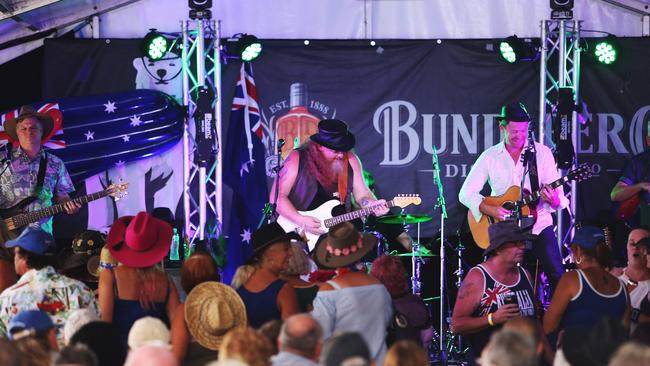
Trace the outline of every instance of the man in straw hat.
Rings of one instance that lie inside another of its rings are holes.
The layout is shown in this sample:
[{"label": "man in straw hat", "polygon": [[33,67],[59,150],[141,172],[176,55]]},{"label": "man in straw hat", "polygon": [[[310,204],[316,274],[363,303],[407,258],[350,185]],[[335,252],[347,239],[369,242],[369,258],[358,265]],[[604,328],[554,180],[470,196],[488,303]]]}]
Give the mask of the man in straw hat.
[{"label": "man in straw hat", "polygon": [[[351,210],[351,195],[357,204],[363,207],[378,206],[375,212],[378,216],[389,212],[384,200],[377,200],[364,181],[359,157],[352,151],[356,140],[345,122],[337,119],[327,119],[319,122],[318,132],[300,147],[289,154],[279,174],[279,183],[276,179],[271,190],[270,202],[275,202],[275,184],[279,184],[277,200],[277,210],[279,214],[291,221],[298,227],[310,233],[321,235],[325,232],[320,218],[303,215],[297,211],[313,210],[329,200],[337,199],[344,203],[347,211]],[[309,243],[311,249],[316,243]]]},{"label": "man in straw hat", "polygon": [[[69,194],[74,191],[74,187],[62,160],[48,152],[41,150],[41,144],[49,138],[54,127],[54,120],[49,114],[39,113],[31,106],[23,106],[16,118],[5,120],[3,127],[10,140],[7,144],[7,152],[0,155],[0,209],[7,209],[13,207],[29,197],[36,197],[34,201],[21,208],[24,211],[34,211],[52,205],[53,200],[59,202],[69,201],[64,205],[67,213],[73,213],[78,211],[80,206],[69,200]],[[0,291],[6,288],[15,282],[15,275],[11,269],[13,260],[9,252],[0,245]],[[41,220],[38,224],[47,232],[52,233],[52,218],[48,217]],[[1,227],[0,244],[8,239],[17,235]],[[20,146],[16,149],[12,149],[12,143],[17,142]]]},{"label": "man in straw hat", "polygon": [[470,270],[462,283],[458,293],[452,316],[452,332],[464,335],[468,338],[470,354],[468,358],[470,362],[480,355],[481,351],[489,340],[490,334],[509,319],[521,316],[535,317],[534,294],[530,273],[518,265],[523,259],[526,245],[525,241],[531,240],[534,236],[518,228],[517,223],[513,221],[503,221],[489,226],[490,245],[483,253],[488,259]]},{"label": "man in straw hat", "polygon": [[[480,193],[487,182],[490,186],[492,196],[503,195],[511,186],[520,186],[522,177],[526,176],[523,188],[529,190],[537,185],[540,189],[541,199],[528,205],[536,212],[536,219],[531,232],[537,236],[531,248],[536,258],[540,260],[543,269],[550,281],[552,292],[563,272],[562,258],[557,245],[551,213],[568,206],[568,201],[561,186],[552,190],[548,185],[560,178],[553,155],[550,149],[543,144],[534,142],[532,134],[528,135],[531,118],[522,102],[502,106],[502,113],[497,118],[503,137],[502,141],[484,151],[473,165],[459,193],[459,201],[468,207],[476,220],[480,220],[483,215],[488,215],[500,221],[511,215],[510,211],[498,205],[489,205]],[[531,157],[524,162],[524,156]],[[535,165],[536,169],[528,167]],[[533,178],[536,172],[537,179]]]}]

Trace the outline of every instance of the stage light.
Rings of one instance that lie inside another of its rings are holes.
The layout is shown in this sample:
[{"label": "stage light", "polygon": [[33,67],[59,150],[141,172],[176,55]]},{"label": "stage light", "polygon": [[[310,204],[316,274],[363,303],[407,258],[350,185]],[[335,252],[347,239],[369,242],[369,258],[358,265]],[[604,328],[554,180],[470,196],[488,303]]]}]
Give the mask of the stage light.
[{"label": "stage light", "polygon": [[263,49],[262,43],[260,42],[258,38],[252,35],[242,34],[237,34],[224,42],[225,56],[227,58],[236,58],[246,62],[256,59],[261,53]]},{"label": "stage light", "polygon": [[507,62],[512,63],[523,61],[536,61],[539,56],[539,49],[529,40],[524,40],[520,39],[515,35],[514,35],[507,38],[499,43],[499,50],[501,55]]},{"label": "stage light", "polygon": [[168,39],[154,29],[151,30],[144,38],[142,42],[142,50],[145,56],[154,61],[161,60],[168,51],[170,47],[170,43]]},{"label": "stage light", "polygon": [[574,0],[550,0],[551,15],[551,19],[564,20],[568,20],[573,18],[573,14]]},{"label": "stage light", "polygon": [[613,43],[607,40],[605,40],[597,43],[594,48],[594,54],[597,60],[601,63],[608,65],[616,61],[617,57],[617,51]]}]

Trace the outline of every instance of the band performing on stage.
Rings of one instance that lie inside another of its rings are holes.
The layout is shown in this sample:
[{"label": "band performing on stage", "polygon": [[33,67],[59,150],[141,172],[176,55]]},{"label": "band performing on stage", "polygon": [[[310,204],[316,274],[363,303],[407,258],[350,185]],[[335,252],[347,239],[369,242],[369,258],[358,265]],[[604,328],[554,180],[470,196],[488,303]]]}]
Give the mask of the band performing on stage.
[{"label": "band performing on stage", "polygon": [[[114,360],[125,360],[139,318],[146,316],[171,329],[170,348],[180,363],[195,364],[220,347],[225,332],[242,325],[262,329],[282,320],[322,339],[337,339],[338,334],[360,334],[368,357],[378,365],[396,364],[390,347],[408,339],[423,349],[422,362],[471,365],[497,348],[493,344],[510,333],[497,332],[500,328],[530,335],[517,341],[531,341],[531,353],[522,355],[521,365],[551,364],[558,359],[575,360],[575,351],[567,348],[607,319],[625,320],[610,326],[638,329],[649,317],[650,272],[646,259],[650,245],[650,229],[640,225],[629,232],[627,268],[617,268],[611,260],[612,245],[606,229],[596,224],[575,223],[575,233],[566,246],[558,246],[557,212],[569,205],[564,185],[589,179],[591,170],[583,165],[561,174],[551,150],[534,138],[532,119],[522,102],[505,104],[496,120],[503,140],[483,151],[471,167],[459,192],[452,192],[467,209],[466,227],[446,229],[456,234],[444,237],[446,207],[435,146],[433,166],[434,185],[421,189],[436,189],[441,197],[430,215],[408,213],[410,209],[423,204],[419,192],[404,192],[393,197],[376,197],[374,179],[354,150],[357,138],[342,119],[322,119],[315,132],[293,150],[283,153],[283,141],[278,143],[276,174],[263,220],[250,237],[251,253],[234,275],[231,288],[222,284],[209,246],[193,250],[180,269],[180,290],[158,264],[171,263],[168,256],[177,234],[171,212],[120,217],[107,234],[82,233],[58,255],[59,264],[55,264],[51,217],[59,212],[76,213],[83,203],[109,195],[115,197],[127,190],[124,183],[112,185],[102,192],[71,199],[72,184],[63,161],[40,147],[52,131],[53,117],[24,106],[16,118],[4,121],[4,131],[19,144],[3,156],[0,197],[3,210],[0,307],[0,333],[13,337],[20,333],[13,316],[24,310],[57,308],[52,318],[53,344],[65,345],[67,324],[78,309],[90,309],[93,317],[115,325],[117,348]],[[648,198],[647,153],[634,157],[610,195],[613,201],[637,200],[633,204]],[[281,347],[274,360],[297,358],[294,364],[316,365],[313,351],[296,354]],[[442,221],[439,235],[421,230],[421,225],[439,217]],[[226,306],[232,322],[214,324],[213,316]],[[208,301],[224,302],[207,313],[200,308]],[[179,302],[179,291],[189,294],[186,303]],[[617,215],[628,219],[631,211]],[[478,255],[465,254],[472,248]]]}]

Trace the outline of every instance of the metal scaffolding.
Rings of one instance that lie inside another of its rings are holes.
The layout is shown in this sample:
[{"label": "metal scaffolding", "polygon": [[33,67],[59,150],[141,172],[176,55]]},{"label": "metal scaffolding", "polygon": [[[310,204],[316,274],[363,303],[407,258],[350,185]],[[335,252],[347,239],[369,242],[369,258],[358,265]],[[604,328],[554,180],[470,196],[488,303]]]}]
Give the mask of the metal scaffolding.
[{"label": "metal scaffolding", "polygon": [[[539,140],[540,144],[545,142],[545,132],[550,130],[552,122],[552,111],[556,104],[559,88],[564,87],[572,87],[574,94],[574,102],[578,100],[579,94],[580,66],[580,55],[581,51],[580,40],[581,20],[542,20],[541,25],[541,60],[540,69]],[[574,229],[573,224],[577,206],[577,187],[576,182],[572,181],[569,195],[570,203],[568,209],[570,216],[568,221],[569,225],[565,228],[564,210],[558,212],[557,221],[557,243],[561,253],[566,240],[571,239]],[[571,127],[574,156],[573,167],[577,166],[578,160],[577,152],[580,140],[577,124],[577,115],[574,110],[571,117]],[[557,68],[553,70],[549,65],[553,66],[557,62]]]},{"label": "metal scaffolding", "polygon": [[[218,145],[221,140],[221,90],[220,31],[213,20],[182,21],[182,47],[183,104],[188,108],[183,138],[183,179],[184,183],[183,194],[184,222],[185,231],[190,248],[198,240],[203,240],[207,236],[221,234],[222,218],[222,184],[221,180],[222,160],[221,150]],[[200,163],[197,158],[197,140],[194,115],[197,108],[196,101],[197,90],[206,86],[214,97],[212,104],[214,119],[209,128],[216,128],[213,150],[217,153],[206,163]]]}]

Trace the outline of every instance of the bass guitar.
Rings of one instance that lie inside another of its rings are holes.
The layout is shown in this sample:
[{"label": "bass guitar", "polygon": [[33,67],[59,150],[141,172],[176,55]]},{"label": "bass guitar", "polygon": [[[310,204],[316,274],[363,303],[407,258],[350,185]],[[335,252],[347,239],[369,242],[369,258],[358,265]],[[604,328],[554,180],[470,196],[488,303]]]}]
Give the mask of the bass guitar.
[{"label": "bass guitar", "polygon": [[[326,202],[313,210],[307,211],[298,211],[301,215],[310,216],[317,218],[321,221],[321,229],[326,232],[335,225],[341,223],[368,216],[380,205],[366,207],[355,211],[341,214],[337,214],[339,209],[344,209],[339,200],[334,199]],[[418,206],[421,202],[421,198],[416,194],[411,195],[399,195],[390,200],[385,203],[388,208],[397,206],[403,208],[412,204]],[[283,228],[285,232],[303,230],[297,224],[287,218],[280,215],[276,222]],[[310,252],[313,250],[320,235],[310,233],[306,231],[302,234],[306,237]]]},{"label": "bass guitar", "polygon": [[[541,196],[541,189],[531,193],[526,192],[522,198],[521,193],[520,186],[510,186],[505,193],[499,196],[492,196],[484,198],[484,202],[489,205],[498,205],[507,209],[513,212],[518,206],[522,206],[522,213],[524,217],[528,216],[531,212],[529,204],[538,200]],[[470,209],[468,212],[468,221],[470,229],[475,242],[480,248],[485,249],[490,245],[489,240],[488,229],[490,225],[501,220],[496,219],[488,215],[482,215],[480,220],[476,220]],[[583,164],[563,177],[547,185],[553,189],[561,186],[571,181],[581,181],[589,178],[593,175],[588,164]]]},{"label": "bass guitar", "polygon": [[[36,199],[35,197],[29,197],[24,199],[17,204],[7,209],[0,209],[0,244],[4,244],[7,241],[16,238],[24,227],[48,217],[53,216],[64,211],[64,203],[60,203],[38,210],[30,212],[23,212],[24,208]],[[124,182],[122,183],[112,184],[104,190],[84,196],[73,198],[70,201],[80,204],[84,204],[106,196],[112,196],[117,200],[123,197],[127,193],[128,183]]]}]

